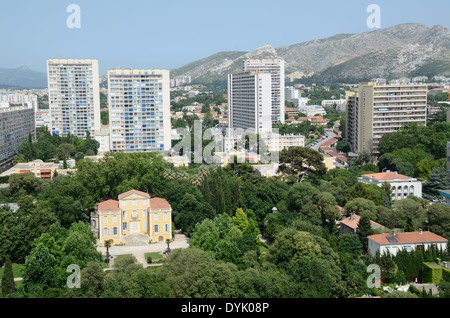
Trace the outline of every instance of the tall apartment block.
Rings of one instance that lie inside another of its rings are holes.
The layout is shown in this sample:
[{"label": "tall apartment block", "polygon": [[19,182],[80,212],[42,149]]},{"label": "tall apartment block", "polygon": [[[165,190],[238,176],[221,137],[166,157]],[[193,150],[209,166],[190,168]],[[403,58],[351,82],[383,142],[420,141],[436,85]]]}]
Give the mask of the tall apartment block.
[{"label": "tall apartment block", "polygon": [[243,61],[243,71],[256,71],[254,70],[270,73],[272,82],[272,94],[271,98],[272,108],[272,113],[271,117],[273,123],[285,123],[284,111],[285,113],[285,61],[281,59],[248,59]]},{"label": "tall apartment block", "polygon": [[374,82],[360,83],[357,94],[347,96],[347,141],[352,147],[353,151],[359,153],[366,152],[370,154],[376,154],[379,141],[385,134],[398,131],[404,125],[410,123],[417,123],[420,125],[426,125],[427,113],[426,114],[427,102],[427,84],[399,85],[380,85]]},{"label": "tall apartment block", "polygon": [[113,69],[108,71],[107,75],[108,81],[109,120],[110,126],[110,149],[114,152],[150,152],[171,149],[170,103],[170,83],[168,70]]},{"label": "tall apartment block", "polygon": [[33,141],[36,137],[35,122],[35,113],[33,107],[23,106],[18,106],[16,107],[4,107],[0,108],[0,170],[2,170],[9,166],[14,156],[18,154],[20,144],[24,141],[28,141],[30,135]]},{"label": "tall apartment block", "polygon": [[101,124],[100,117],[99,73],[98,66],[98,61],[94,59],[49,59],[47,62],[48,86],[50,122],[49,132],[63,136],[67,136],[68,133],[85,139],[87,130],[94,137],[95,130],[99,129]]},{"label": "tall apartment block", "polygon": [[271,104],[272,93],[271,74],[259,71],[247,71],[228,75],[228,126],[230,132],[238,128],[245,130],[254,132],[256,134],[266,131],[272,131],[272,122],[271,118],[272,110],[272,102]]}]

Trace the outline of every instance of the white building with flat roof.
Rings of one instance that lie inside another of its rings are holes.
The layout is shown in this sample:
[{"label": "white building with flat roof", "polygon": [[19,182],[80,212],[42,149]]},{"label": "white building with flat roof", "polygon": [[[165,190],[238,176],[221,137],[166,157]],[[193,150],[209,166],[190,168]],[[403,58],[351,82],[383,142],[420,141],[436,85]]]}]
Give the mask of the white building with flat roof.
[{"label": "white building with flat roof", "polygon": [[251,71],[255,70],[270,73],[271,75],[272,96],[271,98],[272,108],[272,112],[271,116],[273,124],[279,122],[284,124],[285,92],[285,61],[281,59],[248,59],[243,61],[243,71]]},{"label": "white building with flat roof", "polygon": [[50,132],[62,136],[67,136],[69,133],[79,137],[86,138],[87,130],[92,137],[97,129],[99,129],[101,124],[100,117],[99,72],[98,65],[98,61],[94,59],[47,59],[48,93],[49,98]]},{"label": "white building with flat roof", "polygon": [[271,131],[272,127],[272,89],[271,74],[257,71],[247,71],[228,75],[228,126],[230,133],[234,130],[240,129],[258,134],[264,131]]}]

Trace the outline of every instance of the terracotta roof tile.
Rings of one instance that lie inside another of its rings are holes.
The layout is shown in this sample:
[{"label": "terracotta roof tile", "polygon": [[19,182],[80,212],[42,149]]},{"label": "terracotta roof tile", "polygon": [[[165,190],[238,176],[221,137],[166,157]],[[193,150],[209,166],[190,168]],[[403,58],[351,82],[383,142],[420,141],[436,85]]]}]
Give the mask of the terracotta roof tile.
[{"label": "terracotta roof tile", "polygon": [[410,179],[407,176],[392,172],[381,172],[383,173],[366,174],[362,176],[371,178],[370,177],[376,180],[384,180],[403,179]]},{"label": "terracotta roof tile", "polygon": [[154,197],[150,199],[150,208],[159,209],[171,209],[171,206],[167,200],[162,198],[156,197]]},{"label": "terracotta roof tile", "polygon": [[[400,243],[409,243],[432,242],[448,242],[448,240],[436,234],[429,231],[422,231],[422,235],[418,232],[406,232],[396,233],[395,237],[397,241],[396,244]],[[394,242],[389,242],[388,237],[390,238],[393,237],[392,233],[383,233],[381,234],[377,234],[369,236],[368,235],[368,239],[380,244],[394,244]]]},{"label": "terracotta roof tile", "polygon": [[119,201],[110,199],[99,203],[98,206],[98,210],[99,212],[106,211],[115,211],[120,210],[119,205]]},{"label": "terracotta roof tile", "polygon": [[[349,227],[357,230],[360,218],[361,217],[357,214],[354,214],[352,220],[350,216],[340,221],[341,224],[344,224]],[[371,220],[370,221],[372,225],[374,225],[378,226],[383,227],[382,225],[378,223]]]}]

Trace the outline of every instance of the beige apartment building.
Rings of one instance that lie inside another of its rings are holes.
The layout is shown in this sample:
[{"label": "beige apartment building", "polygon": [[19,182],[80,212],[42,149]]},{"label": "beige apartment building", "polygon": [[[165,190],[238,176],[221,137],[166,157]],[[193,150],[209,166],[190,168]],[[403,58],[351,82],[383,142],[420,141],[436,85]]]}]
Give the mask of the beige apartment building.
[{"label": "beige apartment building", "polygon": [[397,85],[379,85],[373,82],[359,84],[359,88],[357,93],[347,95],[347,141],[351,145],[354,152],[359,153],[366,152],[372,155],[376,154],[379,141],[385,134],[398,131],[404,125],[410,123],[417,123],[420,125],[426,125],[427,113],[426,114],[427,102],[427,84]]},{"label": "beige apartment building", "polygon": [[148,152],[169,150],[171,145],[170,102],[170,83],[168,70],[115,69],[107,71],[108,87],[110,150],[114,152]]},{"label": "beige apartment building", "polygon": [[93,137],[96,130],[100,129],[101,122],[100,117],[99,73],[98,61],[94,59],[48,59],[47,64],[49,106],[49,131],[54,134],[64,137],[69,134],[85,138],[88,131]]}]

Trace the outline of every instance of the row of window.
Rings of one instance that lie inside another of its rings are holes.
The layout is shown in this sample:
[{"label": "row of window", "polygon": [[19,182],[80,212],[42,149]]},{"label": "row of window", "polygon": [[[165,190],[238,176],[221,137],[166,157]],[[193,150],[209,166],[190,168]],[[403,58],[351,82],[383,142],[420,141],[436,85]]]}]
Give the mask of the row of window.
[{"label": "row of window", "polygon": [[[134,218],[138,218],[139,213],[138,212],[137,210],[133,210],[131,213],[131,217]],[[159,214],[157,213],[153,213],[153,220],[155,221],[159,220]],[[112,223],[114,223],[118,222],[118,221],[117,215],[113,215],[112,218]],[[108,216],[103,216],[103,224],[109,223],[108,222]],[[163,214],[163,218],[164,220],[168,220],[168,212],[164,212]],[[143,210],[142,213],[142,217],[145,218],[147,217],[147,210]],[[127,217],[127,211],[123,211],[122,216],[125,220]]]},{"label": "row of window", "polygon": [[[108,228],[109,227],[105,227],[103,228],[102,229],[102,236],[119,235],[119,229],[118,227],[114,227]],[[153,233],[160,233],[161,231],[161,226],[159,225],[153,225]],[[170,228],[169,224],[164,224],[163,227],[163,233],[170,233]],[[122,225],[122,230],[129,230],[128,222],[123,222]],[[147,228],[147,223],[145,220],[143,223],[143,229],[146,230]]]}]

